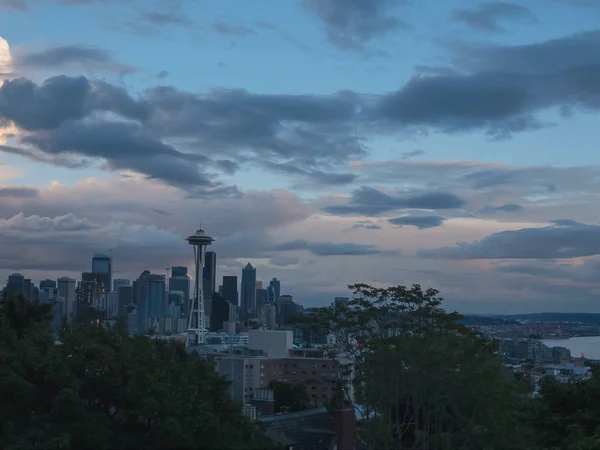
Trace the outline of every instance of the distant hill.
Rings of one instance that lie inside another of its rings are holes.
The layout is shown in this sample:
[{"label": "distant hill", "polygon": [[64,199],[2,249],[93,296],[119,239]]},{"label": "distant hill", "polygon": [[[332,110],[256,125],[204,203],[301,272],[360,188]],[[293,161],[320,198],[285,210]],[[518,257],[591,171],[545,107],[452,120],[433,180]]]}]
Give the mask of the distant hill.
[{"label": "distant hill", "polygon": [[491,320],[498,320],[501,322],[489,322],[489,324],[500,323],[503,321],[508,321],[512,322],[519,321],[544,322],[574,322],[592,325],[600,325],[600,313],[554,313],[548,312],[546,313],[520,314],[518,315],[501,315],[479,316],[466,316],[464,317],[470,321],[474,321],[465,324],[478,324],[477,320],[481,320],[485,317]]}]

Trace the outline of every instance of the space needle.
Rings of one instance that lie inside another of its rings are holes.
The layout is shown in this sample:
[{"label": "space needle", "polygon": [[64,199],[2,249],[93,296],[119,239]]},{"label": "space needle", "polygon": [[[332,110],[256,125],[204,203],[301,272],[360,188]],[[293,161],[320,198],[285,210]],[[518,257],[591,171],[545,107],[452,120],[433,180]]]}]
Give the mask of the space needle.
[{"label": "space needle", "polygon": [[192,245],[194,250],[195,266],[194,289],[194,293],[190,308],[189,322],[187,333],[187,346],[205,344],[205,316],[204,303],[203,280],[203,271],[205,260],[206,247],[212,243],[214,239],[206,234],[200,227],[195,234],[186,238],[188,244]]}]

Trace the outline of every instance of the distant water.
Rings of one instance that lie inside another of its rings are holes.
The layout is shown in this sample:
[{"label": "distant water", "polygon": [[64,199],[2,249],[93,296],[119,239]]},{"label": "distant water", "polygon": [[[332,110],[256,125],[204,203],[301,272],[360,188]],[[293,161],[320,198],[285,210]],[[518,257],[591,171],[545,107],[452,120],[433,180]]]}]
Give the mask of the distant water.
[{"label": "distant water", "polygon": [[586,358],[593,359],[600,359],[600,336],[592,336],[590,337],[577,337],[566,339],[551,339],[541,340],[544,344],[550,347],[558,346],[567,348],[570,350],[573,357],[579,357],[582,352]]}]

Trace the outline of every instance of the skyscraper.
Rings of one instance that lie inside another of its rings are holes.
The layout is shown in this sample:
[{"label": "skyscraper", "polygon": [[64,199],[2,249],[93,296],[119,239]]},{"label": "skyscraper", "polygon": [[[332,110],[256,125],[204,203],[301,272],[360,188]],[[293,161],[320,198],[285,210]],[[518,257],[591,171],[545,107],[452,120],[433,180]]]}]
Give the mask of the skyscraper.
[{"label": "skyscraper", "polygon": [[167,311],[166,300],[166,284],[164,275],[152,274],[147,270],[140,274],[140,276],[133,284],[134,297],[137,308],[138,333],[145,335],[149,330],[151,321],[159,317],[164,317]]},{"label": "skyscraper", "polygon": [[169,280],[169,291],[179,291],[183,292],[183,313],[186,318],[189,314],[190,308],[190,279],[187,267],[180,266],[176,266],[171,268],[171,277]]},{"label": "skyscraper", "polygon": [[267,301],[269,302],[278,304],[281,293],[281,285],[280,280],[276,279],[278,278],[273,278],[270,282],[268,292],[268,297]]},{"label": "skyscraper", "polygon": [[205,259],[203,271],[203,280],[204,310],[206,316],[210,317],[212,310],[212,306],[213,296],[215,292],[216,284],[216,253],[208,250],[205,254]]},{"label": "skyscraper", "polygon": [[7,289],[16,294],[24,294],[24,280],[25,280],[23,275],[18,273],[14,273],[9,275],[7,283]]},{"label": "skyscraper", "polygon": [[266,289],[258,288],[256,290],[256,301],[255,310],[257,314],[257,318],[262,306],[266,303],[267,297],[267,293]]},{"label": "skyscraper", "polygon": [[119,292],[119,288],[122,287],[131,286],[131,283],[129,279],[115,279],[114,281],[113,279],[112,291],[117,293]]},{"label": "skyscraper", "polygon": [[76,284],[76,280],[68,277],[62,277],[57,279],[57,298],[63,301],[64,314],[68,317],[66,318],[70,324],[77,314]]},{"label": "skyscraper", "polygon": [[242,271],[241,292],[241,299],[240,304],[242,318],[246,318],[250,315],[256,316],[256,270],[249,262]]},{"label": "skyscraper", "polygon": [[112,262],[111,258],[103,254],[94,254],[92,260],[92,273],[100,274],[104,280],[104,285],[107,293],[112,286]]},{"label": "skyscraper", "polygon": [[204,290],[214,293],[216,288],[216,253],[208,250],[205,254],[205,261],[203,271],[203,280],[208,281],[204,285]]},{"label": "skyscraper", "polygon": [[223,276],[223,285],[222,294],[223,298],[233,305],[237,306],[239,297],[237,276]]},{"label": "skyscraper", "polygon": [[91,308],[99,309],[104,303],[103,297],[108,292],[108,288],[106,284],[107,278],[104,273],[84,272],[83,271],[80,285],[78,303],[77,312],[83,314],[87,314]]}]

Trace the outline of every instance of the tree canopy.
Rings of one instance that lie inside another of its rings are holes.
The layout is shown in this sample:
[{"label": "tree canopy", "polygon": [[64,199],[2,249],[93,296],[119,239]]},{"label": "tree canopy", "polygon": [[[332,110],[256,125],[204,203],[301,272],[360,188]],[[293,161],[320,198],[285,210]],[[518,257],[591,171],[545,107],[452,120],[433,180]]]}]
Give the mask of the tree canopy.
[{"label": "tree canopy", "polygon": [[271,443],[252,422],[241,415],[240,408],[232,403],[226,392],[228,384],[209,364],[195,355],[188,354],[183,346],[142,337],[131,338],[114,329],[108,329],[103,326],[78,325],[62,330],[57,343],[50,327],[48,306],[28,302],[21,297],[9,296],[0,309],[0,449],[46,448],[69,449],[128,449],[132,448],[161,449],[269,448]]},{"label": "tree canopy", "polygon": [[317,310],[309,320],[313,327],[329,327],[335,335],[336,343],[330,350],[344,368],[351,372],[357,401],[364,406],[366,425],[362,427],[362,435],[370,448],[393,449],[405,448],[418,449],[514,449],[523,445],[523,437],[516,411],[520,401],[516,391],[502,376],[499,359],[494,355],[489,341],[459,323],[460,315],[446,312],[441,307],[442,300],[435,289],[423,290],[419,285],[377,288],[363,284],[350,285],[355,297],[348,306],[338,304]]}]

